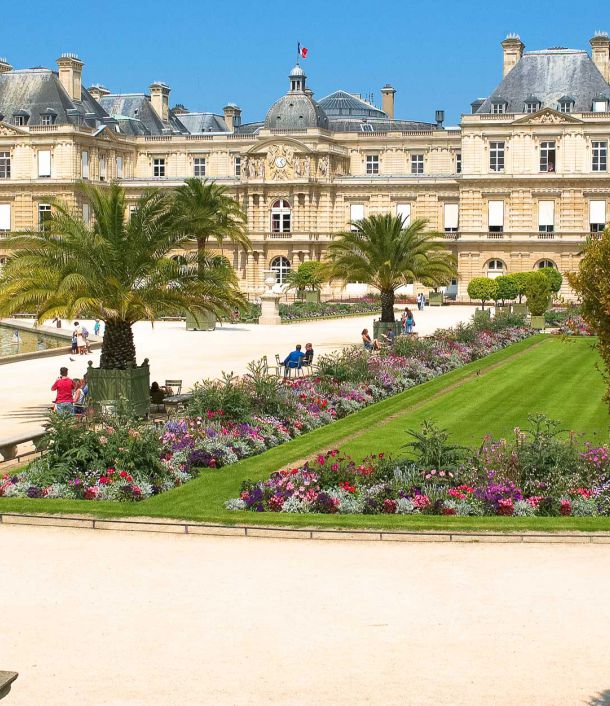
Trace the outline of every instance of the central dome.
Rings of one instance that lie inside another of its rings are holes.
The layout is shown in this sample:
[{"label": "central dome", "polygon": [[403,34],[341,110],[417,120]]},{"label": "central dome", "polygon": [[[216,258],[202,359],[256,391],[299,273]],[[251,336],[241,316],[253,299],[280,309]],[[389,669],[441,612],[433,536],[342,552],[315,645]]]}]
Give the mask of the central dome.
[{"label": "central dome", "polygon": [[328,117],[324,111],[312,97],[310,92],[305,89],[306,76],[302,68],[297,64],[289,74],[290,86],[288,93],[274,103],[268,112],[263,126],[268,129],[285,129],[289,130],[296,129],[319,128],[328,129],[329,125]]}]

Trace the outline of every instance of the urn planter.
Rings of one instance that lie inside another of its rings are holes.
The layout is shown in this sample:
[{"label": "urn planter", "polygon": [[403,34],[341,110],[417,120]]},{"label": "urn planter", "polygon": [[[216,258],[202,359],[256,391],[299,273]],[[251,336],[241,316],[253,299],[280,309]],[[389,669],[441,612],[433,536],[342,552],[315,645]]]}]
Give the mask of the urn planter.
[{"label": "urn planter", "polygon": [[373,338],[377,339],[382,343],[383,341],[382,334],[386,334],[388,328],[392,329],[397,336],[402,335],[402,327],[400,321],[390,322],[385,322],[378,320],[374,320],[373,325]]},{"label": "urn planter", "polygon": [[538,316],[532,315],[530,323],[532,328],[536,330],[543,330],[545,327],[545,319],[544,315]]},{"label": "urn planter", "polygon": [[313,291],[303,291],[299,292],[299,298],[303,301],[309,303],[320,303],[320,290],[315,290]]},{"label": "urn planter", "polygon": [[431,291],[428,295],[428,302],[429,306],[442,306],[444,303],[444,296],[442,292],[437,292]]},{"label": "urn planter", "polygon": [[129,368],[123,370],[95,368],[90,360],[87,372],[87,380],[89,387],[89,393],[93,407],[96,412],[101,412],[115,407],[120,400],[127,400],[133,408],[136,415],[147,416],[150,406],[150,377],[149,362],[146,358],[141,366]]},{"label": "urn planter", "polygon": [[527,316],[527,304],[523,303],[513,303],[511,306],[511,313],[522,316]]}]

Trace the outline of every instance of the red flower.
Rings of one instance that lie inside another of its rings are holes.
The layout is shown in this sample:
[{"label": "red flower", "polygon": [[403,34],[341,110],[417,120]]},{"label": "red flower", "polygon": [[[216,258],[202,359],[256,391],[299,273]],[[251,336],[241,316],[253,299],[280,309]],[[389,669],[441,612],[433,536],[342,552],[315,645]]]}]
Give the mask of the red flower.
[{"label": "red flower", "polygon": [[385,499],[383,503],[383,512],[389,514],[393,514],[396,512],[397,504],[395,500],[391,499]]}]

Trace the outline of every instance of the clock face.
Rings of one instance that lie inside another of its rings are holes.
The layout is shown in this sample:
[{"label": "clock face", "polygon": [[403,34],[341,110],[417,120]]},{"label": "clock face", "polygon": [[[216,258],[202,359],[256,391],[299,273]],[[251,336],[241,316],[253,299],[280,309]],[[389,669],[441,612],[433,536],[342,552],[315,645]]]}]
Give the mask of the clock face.
[{"label": "clock face", "polygon": [[281,156],[277,156],[275,160],[275,164],[277,168],[282,169],[285,167],[287,162],[285,157]]}]

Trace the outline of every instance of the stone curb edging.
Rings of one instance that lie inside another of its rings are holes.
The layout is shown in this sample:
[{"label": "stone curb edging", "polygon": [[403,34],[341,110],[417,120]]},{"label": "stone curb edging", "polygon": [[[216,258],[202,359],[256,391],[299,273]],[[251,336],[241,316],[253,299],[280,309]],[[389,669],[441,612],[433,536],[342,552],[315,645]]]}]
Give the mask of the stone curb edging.
[{"label": "stone curb edging", "polygon": [[311,529],[297,529],[259,526],[210,524],[142,519],[97,519],[85,517],[8,513],[2,513],[0,517],[0,524],[13,525],[48,526],[100,530],[154,532],[191,535],[232,536],[256,538],[361,541],[484,543],[535,543],[572,544],[610,544],[610,533],[530,533],[411,531]]}]

